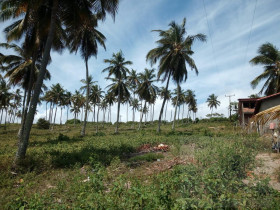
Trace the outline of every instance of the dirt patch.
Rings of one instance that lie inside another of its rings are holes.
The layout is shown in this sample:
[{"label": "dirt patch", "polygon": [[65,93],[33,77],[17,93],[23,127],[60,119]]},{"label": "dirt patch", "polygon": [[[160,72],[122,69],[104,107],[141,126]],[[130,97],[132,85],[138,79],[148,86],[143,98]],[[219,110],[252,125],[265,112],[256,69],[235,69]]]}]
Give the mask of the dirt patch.
[{"label": "dirt patch", "polygon": [[[273,189],[280,191],[280,184],[278,180],[277,179],[277,171],[279,171],[280,165],[280,154],[278,153],[261,153],[256,156],[256,160],[258,161],[258,166],[251,172],[247,172],[249,173],[248,176],[251,177],[254,175],[255,175],[260,178],[270,178],[270,182],[269,183]],[[247,181],[249,180],[244,180],[245,183],[249,182]]]}]

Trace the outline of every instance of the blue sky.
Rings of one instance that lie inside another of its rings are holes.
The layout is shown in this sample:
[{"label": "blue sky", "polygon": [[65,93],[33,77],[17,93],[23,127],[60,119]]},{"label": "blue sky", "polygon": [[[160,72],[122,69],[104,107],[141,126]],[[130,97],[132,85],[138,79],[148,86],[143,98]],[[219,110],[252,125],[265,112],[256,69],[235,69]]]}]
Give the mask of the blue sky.
[{"label": "blue sky", "polygon": [[[108,16],[105,22],[101,22],[98,29],[107,37],[106,45],[107,51],[100,48],[97,58],[91,58],[89,62],[89,71],[101,87],[105,88],[109,83],[103,78],[108,75],[100,72],[108,66],[102,60],[112,57],[112,53],[122,50],[126,59],[133,62],[132,68],[140,72],[147,68],[152,68],[145,60],[147,52],[156,46],[155,42],[158,38],[158,34],[150,30],[157,29],[167,29],[170,22],[174,20],[180,24],[185,16],[187,20],[186,26],[187,32],[192,35],[199,33],[205,33],[208,39],[207,43],[196,43],[192,49],[196,52],[193,56],[199,71],[198,77],[194,72],[189,72],[188,80],[180,86],[184,89],[191,89],[195,91],[198,103],[198,117],[205,117],[210,111],[205,102],[208,96],[213,93],[218,96],[221,106],[215,111],[227,115],[228,98],[224,94],[235,94],[231,101],[235,101],[239,98],[244,98],[253,93],[257,93],[262,86],[258,86],[254,91],[250,86],[250,82],[262,72],[262,68],[250,65],[249,60],[256,55],[258,47],[265,42],[270,42],[280,48],[280,0],[258,0],[256,4],[256,0],[237,0],[233,1],[217,0],[204,0],[209,25],[209,29],[202,0],[140,0],[121,0],[118,13],[114,21]],[[52,80],[46,84],[49,86],[58,82],[68,90],[73,91],[81,86],[80,80],[85,77],[85,66],[79,54],[69,54],[66,49],[63,54],[51,53],[53,62],[48,67],[52,76]],[[155,116],[157,119],[162,100],[158,100],[155,109]],[[41,106],[37,118],[44,115],[45,106]],[[112,114],[113,121],[116,117],[116,108],[112,109]],[[124,107],[121,113],[122,119],[126,120]],[[1,42],[5,42],[3,32],[0,37]],[[168,111],[168,116],[173,108],[169,106]],[[1,23],[1,32],[6,24]],[[172,82],[171,89],[176,88]],[[158,87],[166,84],[158,83]],[[253,16],[256,5],[254,21]],[[156,65],[152,67],[157,69]]]}]

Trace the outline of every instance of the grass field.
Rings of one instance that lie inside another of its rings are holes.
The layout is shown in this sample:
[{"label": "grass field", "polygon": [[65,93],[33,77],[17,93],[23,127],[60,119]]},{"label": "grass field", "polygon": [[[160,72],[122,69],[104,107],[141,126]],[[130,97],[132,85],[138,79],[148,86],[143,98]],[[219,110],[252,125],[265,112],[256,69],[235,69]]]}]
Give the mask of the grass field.
[{"label": "grass field", "polygon": [[[56,125],[54,130],[39,130],[34,126],[25,162],[16,174],[11,173],[11,166],[17,147],[16,133],[17,135],[18,125],[9,125],[6,131],[1,127],[0,134],[0,203],[1,209],[65,209],[69,208],[100,209],[176,209],[199,208],[226,208],[241,209],[245,208],[256,209],[262,208],[277,209],[280,205],[280,193],[267,185],[269,180],[254,176],[250,173],[256,165],[255,157],[258,153],[270,150],[270,142],[259,137],[255,134],[247,134],[235,127],[229,122],[202,122],[195,124],[179,124],[175,132],[171,132],[171,124],[164,125],[161,134],[155,133],[156,125],[149,124],[142,131],[132,130],[131,125],[121,124],[119,134],[115,135],[113,126],[106,124],[104,128],[100,128],[100,132],[95,135],[95,127],[90,123],[87,128],[87,135],[83,138],[79,137],[80,125]],[[161,143],[169,145],[169,152],[151,151],[151,149]],[[250,176],[250,183],[243,182]]]}]

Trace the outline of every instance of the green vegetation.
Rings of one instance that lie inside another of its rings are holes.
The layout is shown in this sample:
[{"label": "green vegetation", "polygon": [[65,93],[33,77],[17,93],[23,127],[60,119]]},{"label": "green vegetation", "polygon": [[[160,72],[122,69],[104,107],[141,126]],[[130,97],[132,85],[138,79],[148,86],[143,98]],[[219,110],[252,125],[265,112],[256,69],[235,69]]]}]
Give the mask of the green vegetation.
[{"label": "green vegetation", "polygon": [[[270,148],[270,143],[260,139],[257,135],[243,134],[228,121],[218,122],[208,122],[191,123],[179,125],[176,132],[172,131],[170,124],[163,124],[161,134],[155,132],[156,123],[150,124],[142,130],[138,132],[131,128],[131,124],[120,123],[120,134],[114,134],[114,125],[107,125],[100,129],[100,135],[95,135],[95,125],[89,123],[86,137],[80,137],[80,125],[56,125],[53,131],[36,129],[36,125],[32,130],[30,143],[26,158],[21,168],[16,173],[11,173],[11,166],[16,148],[16,136],[19,126],[12,124],[8,126],[6,131],[0,130],[0,203],[1,209],[16,209],[20,208],[35,209],[97,208],[106,209],[169,209],[204,208],[231,208],[235,209],[250,208],[265,208],[274,209],[279,206],[280,194],[268,186],[268,180],[259,180],[257,177],[247,185],[242,181],[247,178],[247,173],[255,167],[255,154]],[[152,148],[160,143],[169,145],[170,150],[166,152],[139,151],[144,145],[148,145]]]},{"label": "green vegetation", "polygon": [[49,129],[50,128],[50,124],[49,121],[48,121],[43,118],[39,118],[37,122],[37,128],[40,129]]}]

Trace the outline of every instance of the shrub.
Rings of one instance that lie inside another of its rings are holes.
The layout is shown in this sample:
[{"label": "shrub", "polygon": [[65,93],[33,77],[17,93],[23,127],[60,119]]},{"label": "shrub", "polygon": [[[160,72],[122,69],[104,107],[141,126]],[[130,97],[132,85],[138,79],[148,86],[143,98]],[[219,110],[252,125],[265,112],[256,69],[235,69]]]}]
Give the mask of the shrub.
[{"label": "shrub", "polygon": [[49,129],[50,125],[49,121],[45,120],[44,118],[40,118],[39,120],[38,118],[37,124],[37,128],[40,129]]},{"label": "shrub", "polygon": [[[74,124],[75,123],[75,119],[69,119],[71,120],[67,120],[65,124]],[[82,122],[78,119],[76,119],[76,124],[80,124]]]}]

